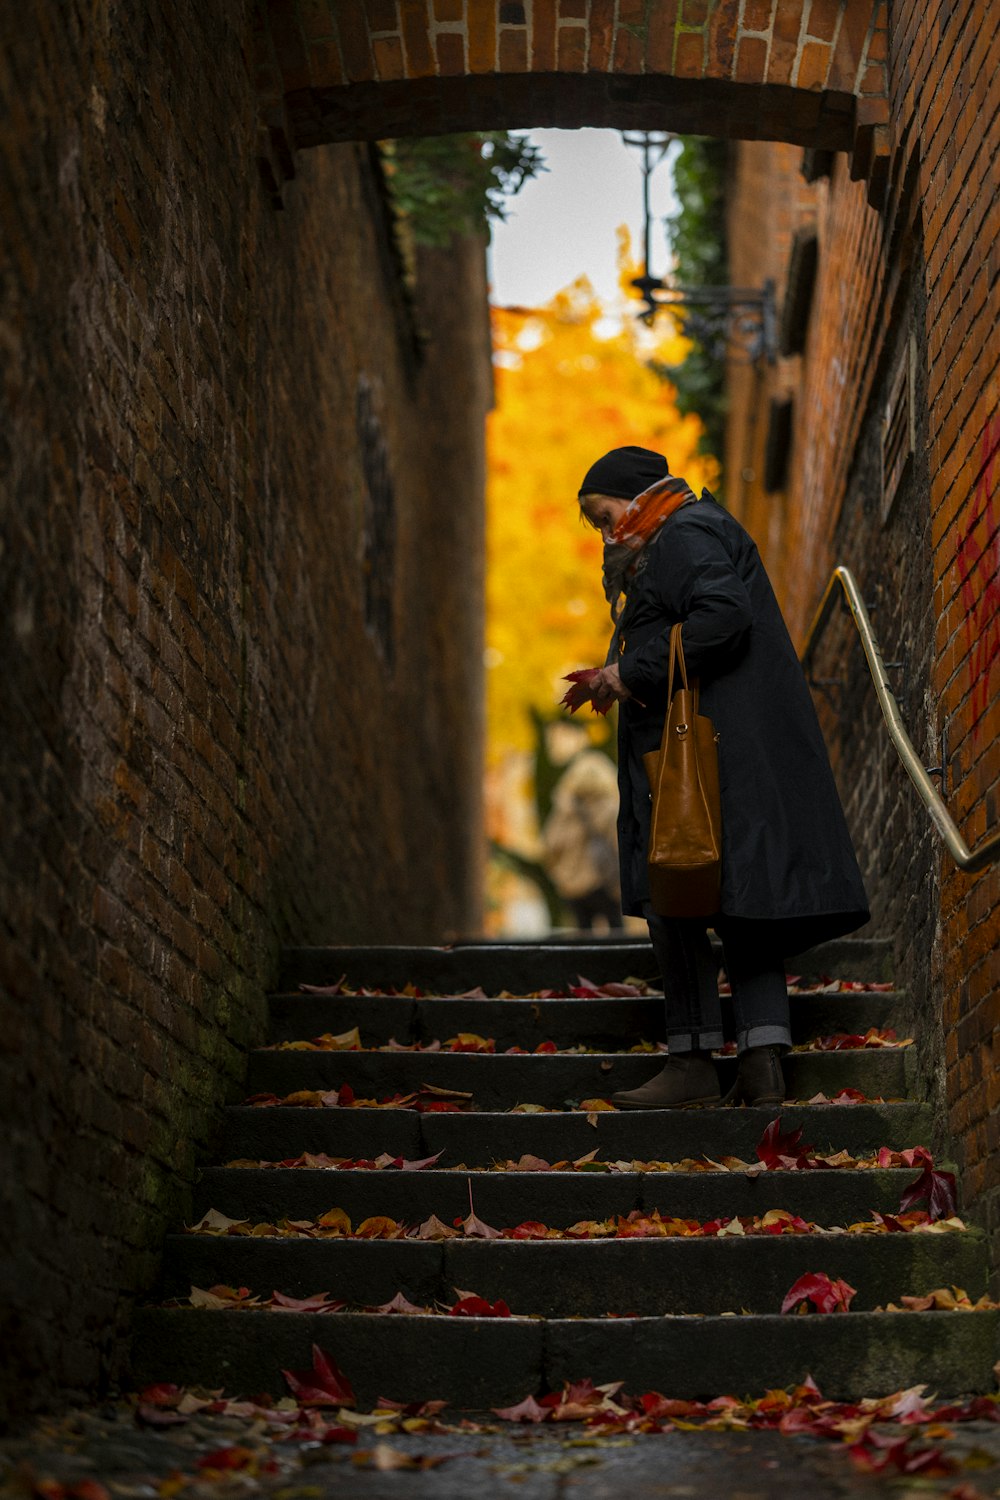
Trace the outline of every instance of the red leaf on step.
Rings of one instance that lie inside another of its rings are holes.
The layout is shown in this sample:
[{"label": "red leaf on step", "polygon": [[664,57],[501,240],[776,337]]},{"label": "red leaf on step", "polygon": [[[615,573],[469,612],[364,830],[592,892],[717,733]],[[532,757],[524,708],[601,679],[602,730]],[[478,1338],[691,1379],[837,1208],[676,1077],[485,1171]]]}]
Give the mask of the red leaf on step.
[{"label": "red leaf on step", "polygon": [[440,1241],[458,1237],[458,1230],[445,1225],[436,1215],[433,1214],[419,1226],[414,1237],[421,1240]]},{"label": "red leaf on step", "polygon": [[508,1305],[501,1298],[492,1304],[487,1300],[475,1294],[465,1293],[459,1299],[448,1311],[450,1316],[488,1317],[509,1318],[511,1314]]},{"label": "red leaf on step", "polygon": [[276,1290],[272,1293],[271,1304],[275,1311],[294,1312],[318,1312],[331,1313],[339,1310],[348,1305],[343,1301],[330,1301],[330,1293],[319,1293],[303,1298],[295,1298]]},{"label": "red leaf on step", "polygon": [[899,1154],[906,1165],[911,1167],[922,1166],[928,1166],[933,1167],[933,1158],[928,1148],[921,1146],[902,1150]]},{"label": "red leaf on step", "polygon": [[798,1127],[786,1133],[782,1133],[780,1115],[769,1124],[756,1147],[756,1156],[769,1169],[805,1169],[813,1165],[814,1146],[802,1143],[802,1128]]},{"label": "red leaf on step", "polygon": [[300,983],[299,990],[304,993],[320,996],[336,996],[341,994],[346,980],[346,972],[335,984],[327,985],[313,985]]},{"label": "red leaf on step", "polygon": [[782,1304],[781,1312],[786,1315],[808,1299],[822,1313],[847,1312],[857,1290],[842,1280],[831,1280],[827,1274],[821,1273],[806,1273],[795,1282],[786,1295]]},{"label": "red leaf on step", "polygon": [[144,1388],[139,1394],[138,1401],[144,1405],[156,1407],[175,1407],[183,1395],[183,1389],[174,1383],[157,1383]]},{"label": "red leaf on step", "polygon": [[198,1469],[208,1469],[219,1472],[244,1470],[255,1466],[257,1455],[254,1449],[239,1445],[230,1445],[201,1455],[196,1462]]},{"label": "red leaf on step", "polygon": [[417,1401],[403,1402],[382,1396],[378,1396],[375,1405],[376,1410],[384,1410],[390,1413],[397,1413],[401,1416],[431,1418],[437,1415],[448,1405],[447,1401],[439,1399],[422,1402]]},{"label": "red leaf on step", "polygon": [[315,1343],[312,1347],[312,1369],[296,1371],[281,1370],[291,1391],[302,1406],[354,1406],[356,1398],[349,1382],[333,1361]]},{"label": "red leaf on step", "polygon": [[955,1461],[945,1456],[940,1448],[921,1448],[911,1446],[911,1435],[898,1439],[887,1439],[869,1430],[860,1441],[850,1446],[848,1452],[857,1467],[868,1473],[884,1473],[893,1469],[901,1474],[922,1475],[926,1478],[945,1477],[954,1472],[958,1466]]},{"label": "red leaf on step", "polygon": [[187,1416],[174,1409],[153,1404],[141,1403],[137,1406],[136,1419],[141,1426],[156,1428],[163,1428],[185,1424],[189,1420]]},{"label": "red leaf on step", "polygon": [[514,1227],[511,1233],[511,1238],[518,1240],[532,1240],[548,1238],[548,1229],[546,1225],[537,1221],[526,1221]]},{"label": "red leaf on step", "polygon": [[570,986],[570,993],[573,998],[588,998],[599,997],[602,993],[598,986],[593,982],[581,975],[577,980],[577,984]]},{"label": "red leaf on step", "polygon": [[515,1422],[540,1423],[548,1419],[549,1409],[541,1405],[532,1395],[528,1395],[523,1401],[513,1406],[502,1409],[493,1409],[494,1414],[502,1420]]},{"label": "red leaf on step", "polygon": [[415,1160],[402,1160],[400,1166],[400,1170],[407,1172],[423,1170],[431,1167],[437,1163],[443,1153],[443,1149],[434,1155],[425,1159]]},{"label": "red leaf on step", "polygon": [[913,1209],[916,1204],[926,1202],[931,1221],[954,1216],[957,1212],[956,1179],[953,1173],[934,1170],[931,1161],[927,1159],[919,1176],[904,1191],[901,1198],[899,1212],[903,1213]]},{"label": "red leaf on step", "polygon": [[459,1217],[455,1219],[455,1226],[461,1229],[466,1237],[490,1240],[503,1238],[502,1232],[483,1222],[473,1211],[464,1220]]},{"label": "red leaf on step", "polygon": [[381,1314],[405,1314],[409,1315],[426,1313],[427,1309],[422,1306],[418,1306],[409,1301],[402,1292],[398,1292],[393,1299],[385,1304],[374,1307],[371,1311]]},{"label": "red leaf on step", "polygon": [[647,1392],[638,1398],[642,1411],[647,1415],[654,1418],[671,1418],[675,1417],[686,1418],[707,1413],[703,1403],[689,1400],[667,1398],[656,1392]]}]

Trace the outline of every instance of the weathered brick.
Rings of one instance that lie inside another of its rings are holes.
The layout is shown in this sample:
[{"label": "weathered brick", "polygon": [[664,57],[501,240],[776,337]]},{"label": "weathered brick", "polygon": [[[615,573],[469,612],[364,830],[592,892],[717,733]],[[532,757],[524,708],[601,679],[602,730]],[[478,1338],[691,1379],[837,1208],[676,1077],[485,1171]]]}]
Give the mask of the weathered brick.
[{"label": "weathered brick", "polygon": [[468,68],[471,73],[481,73],[494,71],[497,63],[497,6],[494,0],[467,0]]},{"label": "weathered brick", "polygon": [[498,65],[500,73],[522,73],[528,71],[528,60],[527,34],[524,28],[503,28],[499,34]]},{"label": "weathered brick", "polygon": [[364,0],[364,5],[369,32],[373,34],[383,32],[388,33],[395,32],[399,25],[399,18],[396,0]]},{"label": "weathered brick", "polygon": [[556,17],[552,5],[542,7],[534,7],[532,13],[531,44],[531,68],[533,72],[547,73],[554,69],[556,52]]},{"label": "weathered brick", "polygon": [[561,26],[557,33],[557,65],[560,71],[582,72],[586,66],[587,54],[587,30],[582,27]]},{"label": "weathered brick", "polygon": [[717,0],[710,10],[709,25],[707,76],[729,79],[732,75],[736,46],[740,5],[739,0]]},{"label": "weathered brick", "polygon": [[764,33],[770,33],[775,9],[775,0],[745,0],[742,24],[744,31]]},{"label": "weathered brick", "polygon": [[679,0],[663,0],[653,10],[649,18],[647,32],[646,65],[649,72],[672,72],[676,22]]},{"label": "weathered brick", "polygon": [[755,81],[764,75],[767,61],[768,43],[762,38],[743,36],[739,42],[736,58],[735,75],[736,81],[745,82]]},{"label": "weathered brick", "polygon": [[613,70],[618,73],[631,74],[641,73],[643,68],[644,52],[644,42],[635,31],[625,26],[619,26],[616,30],[613,55]]},{"label": "weathered brick", "polygon": [[608,69],[611,61],[615,12],[615,0],[590,0],[589,41],[589,68],[593,71],[604,71]]},{"label": "weathered brick", "polygon": [[813,42],[808,42],[804,45],[794,81],[797,87],[808,89],[820,89],[825,87],[831,54],[828,46]]},{"label": "weathered brick", "polygon": [[[372,56],[375,60],[375,75],[379,78],[405,78],[407,73],[403,61],[403,44],[397,36],[375,36],[372,41]],[[437,60],[441,60],[440,53]]]},{"label": "weathered brick", "polygon": [[806,30],[808,37],[831,44],[835,41],[843,8],[842,0],[810,0]]},{"label": "weathered brick", "polygon": [[702,74],[704,65],[705,39],[701,33],[683,32],[677,35],[674,69],[676,76],[683,78],[699,78]]},{"label": "weathered brick", "polygon": [[429,30],[426,0],[399,0],[401,27],[406,65],[406,76],[412,78],[433,76],[435,70]]},{"label": "weathered brick", "polygon": [[436,36],[434,44],[437,61],[437,71],[442,76],[461,76],[466,72],[465,37],[457,32],[441,32]]}]

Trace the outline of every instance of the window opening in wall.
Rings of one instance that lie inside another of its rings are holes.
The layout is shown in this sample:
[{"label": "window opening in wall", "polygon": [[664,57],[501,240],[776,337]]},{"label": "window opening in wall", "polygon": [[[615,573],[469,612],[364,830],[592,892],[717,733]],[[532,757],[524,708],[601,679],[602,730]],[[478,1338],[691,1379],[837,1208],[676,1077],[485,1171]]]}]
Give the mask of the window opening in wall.
[{"label": "window opening in wall", "polygon": [[785,356],[804,352],[818,264],[818,238],[814,224],[800,228],[795,234],[790,253],[786,292],[782,308],[780,332],[780,353]]},{"label": "window opening in wall", "polygon": [[363,377],[359,380],[356,399],[356,421],[365,488],[362,529],[365,624],[387,664],[392,667],[395,653],[394,624],[395,500],[390,468],[388,447],[376,407],[372,382]]},{"label": "window opening in wall", "polygon": [[912,333],[903,346],[893,373],[883,420],[881,457],[882,485],[881,515],[883,522],[887,520],[915,449],[915,378],[916,342]]},{"label": "window opening in wall", "polygon": [[777,492],[785,488],[793,428],[793,400],[789,398],[771,399],[764,457],[764,488],[769,493]]}]

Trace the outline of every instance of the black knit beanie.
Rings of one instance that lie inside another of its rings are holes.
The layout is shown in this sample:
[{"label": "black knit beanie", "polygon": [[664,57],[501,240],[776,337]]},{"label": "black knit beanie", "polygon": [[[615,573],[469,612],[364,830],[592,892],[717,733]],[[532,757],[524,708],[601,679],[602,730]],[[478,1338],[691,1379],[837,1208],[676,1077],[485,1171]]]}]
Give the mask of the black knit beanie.
[{"label": "black knit beanie", "polygon": [[610,451],[590,467],[578,492],[580,496],[589,493],[597,493],[630,500],[653,484],[669,475],[669,468],[666,460],[662,455],[638,446],[625,446]]}]

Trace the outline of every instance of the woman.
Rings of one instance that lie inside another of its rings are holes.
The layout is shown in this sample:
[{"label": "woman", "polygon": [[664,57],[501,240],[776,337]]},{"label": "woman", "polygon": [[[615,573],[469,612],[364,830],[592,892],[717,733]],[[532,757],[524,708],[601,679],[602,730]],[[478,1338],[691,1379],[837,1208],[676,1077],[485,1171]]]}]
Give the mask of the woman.
[{"label": "woman", "polygon": [[868,921],[867,901],[811,697],[756,546],[743,528],[705,490],[698,499],[682,479],[671,477],[665,458],[649,450],[627,446],[608,453],[588,470],[578,496],[583,515],[605,538],[605,587],[616,623],[607,663],[591,684],[595,703],[603,708],[619,700],[619,841],[623,912],[645,916],[664,980],[670,1060],[648,1084],[612,1097],[619,1108],[689,1108],[723,1103],[711,1052],[726,1040],[706,919],[666,919],[651,910],[646,865],[651,795],[641,755],[659,746],[665,717],[669,631],[679,621],[688,671],[700,679],[702,712],[714,721],[719,738],[723,841],[721,911],[710,922],[722,940],[736,1023],[738,1079],[725,1102],[774,1106],[786,1097],[780,1059],[791,1045],[784,957],[850,931]]}]

